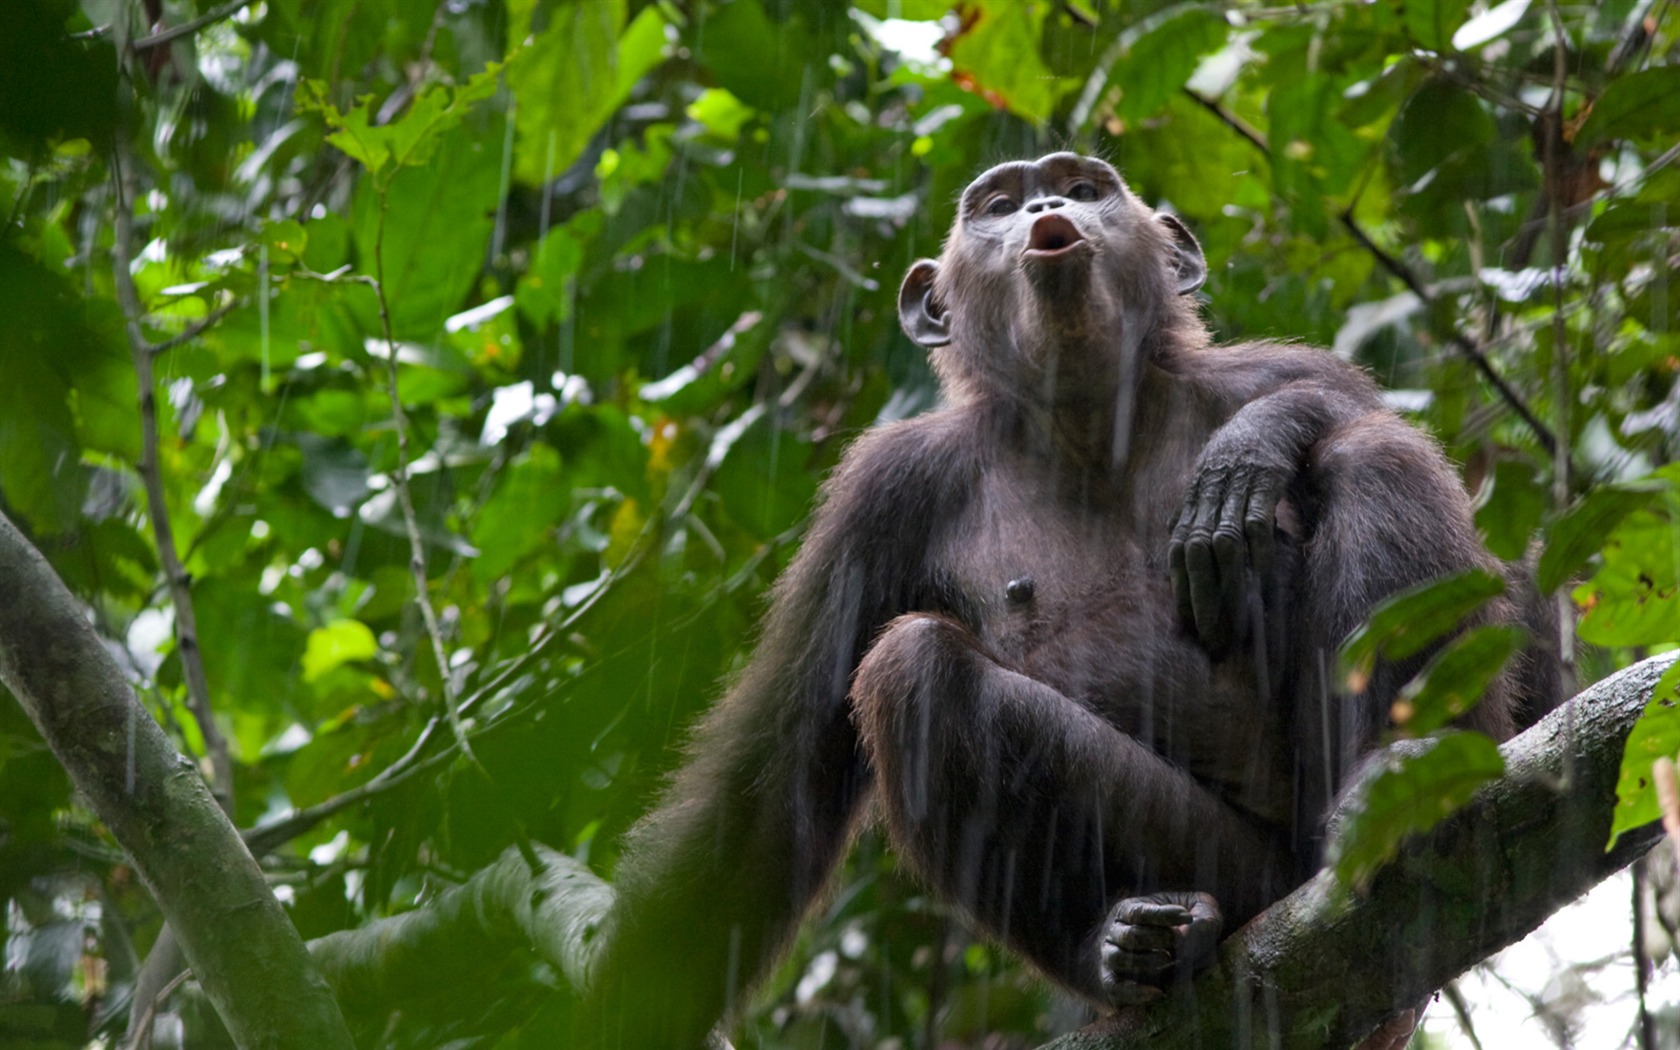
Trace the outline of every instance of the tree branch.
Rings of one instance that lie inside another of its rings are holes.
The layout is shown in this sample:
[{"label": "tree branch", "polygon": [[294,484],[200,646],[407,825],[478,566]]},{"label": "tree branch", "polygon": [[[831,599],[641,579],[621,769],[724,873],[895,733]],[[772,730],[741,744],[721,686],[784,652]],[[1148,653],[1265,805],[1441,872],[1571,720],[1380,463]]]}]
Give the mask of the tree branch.
[{"label": "tree branch", "polygon": [[228,746],[215,723],[199,641],[188,576],[177,551],[164,491],[159,456],[153,352],[140,327],[143,310],[129,269],[133,258],[132,215],[133,180],[119,134],[117,148],[113,151],[112,184],[116,196],[113,259],[114,283],[136,371],[142,434],[140,471],[147,496],[148,516],[173,605],[177,645],[187,689],[189,708],[198,727],[212,770],[212,787],[225,812],[232,813],[234,802],[232,768]]},{"label": "tree branch", "polygon": [[247,1048],[316,1047],[326,1050],[351,1050],[354,1044],[336,1003],[256,863],[191,762],[183,758],[136,699],[123,673],[96,636],[84,611],[44,559],[5,517],[0,515],[0,680],[17,698],[86,801],[127,852],[181,942],[196,975],[238,1044]]},{"label": "tree branch", "polygon": [[163,30],[135,41],[131,46],[135,52],[141,52],[169,44],[180,38],[194,34],[207,26],[232,16],[252,4],[256,0],[231,0],[187,22]]},{"label": "tree branch", "polygon": [[192,341],[217,324],[233,311],[244,305],[244,300],[234,299],[223,304],[191,324],[179,333],[149,347],[150,352],[154,355],[160,355]]},{"label": "tree branch", "polygon": [[[1527,425],[1548,454],[1556,454],[1557,440],[1550,430],[1535,415],[1518,394],[1494,368],[1480,345],[1454,327],[1448,327],[1442,334],[1473,364],[1506,403]],[[1340,216],[1340,221],[1360,245],[1388,272],[1399,279],[1427,307],[1436,303],[1436,297],[1405,264],[1378,246],[1357,224],[1350,209]]]},{"label": "tree branch", "polygon": [[1117,1016],[1049,1044],[1055,1050],[1170,1050],[1181,1047],[1289,1046],[1345,1049],[1395,1012],[1416,1005],[1470,966],[1522,938],[1556,910],[1647,851],[1662,835],[1657,823],[1623,835],[1614,849],[1606,850],[1624,741],[1674,654],[1651,658],[1597,684],[1503,747],[1507,774],[1482,789],[1466,809],[1424,836],[1374,879],[1367,893],[1351,898],[1326,871],[1258,917],[1223,946],[1217,966],[1195,979],[1188,991]]}]

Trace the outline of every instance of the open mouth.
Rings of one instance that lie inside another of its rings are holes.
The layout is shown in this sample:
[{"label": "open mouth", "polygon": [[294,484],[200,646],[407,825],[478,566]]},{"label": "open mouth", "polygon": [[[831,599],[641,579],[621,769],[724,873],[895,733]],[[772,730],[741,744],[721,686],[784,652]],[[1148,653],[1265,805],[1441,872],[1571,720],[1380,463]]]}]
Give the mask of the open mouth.
[{"label": "open mouth", "polygon": [[1035,259],[1048,259],[1066,255],[1084,243],[1085,239],[1076,226],[1068,219],[1052,212],[1041,217],[1033,223],[1023,256]]}]

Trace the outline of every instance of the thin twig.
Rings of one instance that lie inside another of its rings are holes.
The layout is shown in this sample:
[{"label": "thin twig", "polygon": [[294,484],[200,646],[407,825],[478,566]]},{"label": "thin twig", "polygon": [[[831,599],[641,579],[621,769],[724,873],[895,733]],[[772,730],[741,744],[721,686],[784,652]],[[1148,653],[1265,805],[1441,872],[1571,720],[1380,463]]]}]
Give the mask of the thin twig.
[{"label": "thin twig", "polygon": [[[1571,410],[1570,358],[1564,299],[1569,236],[1560,199],[1565,180],[1563,168],[1565,150],[1563,112],[1567,82],[1566,30],[1556,0],[1548,4],[1554,32],[1554,81],[1550,99],[1540,119],[1545,121],[1542,138],[1544,174],[1541,182],[1547,203],[1551,253],[1552,287],[1554,302],[1551,367],[1555,419],[1552,486],[1553,510],[1561,515],[1571,501]],[[1558,665],[1560,696],[1572,696],[1576,692],[1574,623],[1575,607],[1569,588],[1564,587],[1553,598],[1558,614]],[[1564,784],[1572,783],[1572,747],[1565,751]]]},{"label": "thin twig", "polygon": [[113,265],[115,286],[136,371],[142,431],[140,471],[147,496],[148,515],[174,609],[175,632],[188,694],[188,707],[198,727],[212,771],[212,790],[226,813],[233,814],[233,778],[228,746],[215,722],[199,641],[188,575],[178,555],[167,505],[158,450],[158,429],[152,349],[139,326],[143,311],[130,271],[133,250],[131,174],[120,135],[112,156],[112,183],[116,199]]},{"label": "thin twig", "polygon": [[158,1009],[192,974],[190,968],[182,971],[161,988],[146,1006],[134,1031],[133,1037],[129,1045],[129,1050],[148,1050],[151,1044],[152,1026]]},{"label": "thin twig", "polygon": [[1249,143],[1265,157],[1270,158],[1269,145],[1256,129],[1231,112],[1216,99],[1206,97],[1186,86],[1182,90],[1185,95],[1208,111]]},{"label": "thin twig", "polygon": [[180,38],[193,34],[207,26],[232,16],[256,0],[230,0],[226,3],[189,21],[137,40],[130,46],[134,52],[141,52],[169,44]]},{"label": "thin twig", "polygon": [[368,782],[314,805],[294,812],[280,819],[242,831],[242,836],[253,855],[260,856],[307,832],[322,821],[343,810],[395,788],[418,774],[437,768],[453,758],[458,742],[448,748],[404,767],[401,762],[417,754],[428,740],[432,722],[426,728],[408,754]]},{"label": "thin twig", "polygon": [[[1556,453],[1557,441],[1548,429],[1495,369],[1480,346],[1472,339],[1450,326],[1443,334],[1482,374],[1503,399],[1534,433],[1547,453]],[[1391,274],[1399,279],[1428,307],[1435,302],[1435,297],[1406,265],[1376,244],[1357,224],[1350,211],[1344,211],[1339,219],[1359,244],[1367,251]]]},{"label": "thin twig", "polygon": [[162,354],[192,341],[217,324],[232,312],[244,305],[244,301],[237,299],[224,304],[190,325],[177,335],[149,346],[149,350],[152,355]]},{"label": "thin twig", "polygon": [[[1473,340],[1455,329],[1443,333],[1463,355],[1474,364],[1504,400],[1534,432],[1548,453],[1555,453],[1557,442],[1517,393],[1495,370],[1481,347]],[[1375,244],[1355,222],[1351,206],[1339,217],[1356,241],[1387,270],[1402,281],[1426,305],[1434,303],[1434,297],[1408,267]],[[1183,93],[1203,107],[1267,158],[1271,158],[1269,146],[1261,134],[1214,99],[1209,99],[1186,87]]]},{"label": "thin twig", "polygon": [[1453,1010],[1461,1031],[1471,1043],[1474,1050],[1484,1050],[1475,1030],[1468,1005],[1456,979],[1444,987],[1443,992]]},{"label": "thin twig", "polygon": [[442,689],[442,704],[453,734],[464,755],[476,766],[480,766],[465,733],[456,704],[457,700],[439,621],[429,595],[424,546],[409,486],[409,439],[408,422],[399,391],[398,354],[386,292],[383,246],[388,201],[383,184],[378,189],[379,213],[374,251],[375,272],[373,289],[378,303],[382,332],[386,345],[386,386],[397,437],[396,464],[392,476],[410,545],[410,567],[416,590],[416,599],[433,652]]}]

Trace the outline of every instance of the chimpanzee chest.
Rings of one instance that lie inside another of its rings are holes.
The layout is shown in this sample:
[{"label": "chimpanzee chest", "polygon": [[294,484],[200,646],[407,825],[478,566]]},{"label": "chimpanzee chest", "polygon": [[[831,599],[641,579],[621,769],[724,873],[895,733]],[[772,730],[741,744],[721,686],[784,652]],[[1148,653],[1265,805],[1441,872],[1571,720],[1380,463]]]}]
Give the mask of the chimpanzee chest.
[{"label": "chimpanzee chest", "polygon": [[988,654],[1003,667],[1034,678],[1089,709],[1251,812],[1283,823],[1292,815],[1293,754],[1288,744],[1286,706],[1278,696],[1285,669],[1264,667],[1248,653],[1216,662],[1178,623],[1167,558],[1170,510],[1143,521],[1122,508],[1057,501],[1037,479],[991,475],[939,558],[962,615]]}]

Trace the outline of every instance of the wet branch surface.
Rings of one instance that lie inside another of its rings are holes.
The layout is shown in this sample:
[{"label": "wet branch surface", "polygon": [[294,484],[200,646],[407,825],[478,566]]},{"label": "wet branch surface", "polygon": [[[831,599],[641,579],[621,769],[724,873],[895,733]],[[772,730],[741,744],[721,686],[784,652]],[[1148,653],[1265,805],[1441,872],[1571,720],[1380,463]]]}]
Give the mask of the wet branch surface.
[{"label": "wet branch surface", "polygon": [[194,766],[168,740],[157,723],[137,700],[123,672],[102,645],[85,612],[44,559],[10,521],[0,515],[0,680],[16,697],[92,809],[127,852],[178,937],[198,978],[239,1046],[254,1049],[306,1046],[334,1050],[353,1046],[337,1004],[259,868]]},{"label": "wet branch surface", "polygon": [[1417,1005],[1469,967],[1527,935],[1548,916],[1647,851],[1662,835],[1657,823],[1623,835],[1615,849],[1606,852],[1623,744],[1673,654],[1651,658],[1598,683],[1502,748],[1508,772],[1479,792],[1468,808],[1413,844],[1400,859],[1377,875],[1365,895],[1346,896],[1326,871],[1262,914],[1223,946],[1218,963],[1183,992],[1050,1043],[1054,1050],[1169,1050],[1180,1047],[1348,1047],[1396,1011]]}]

